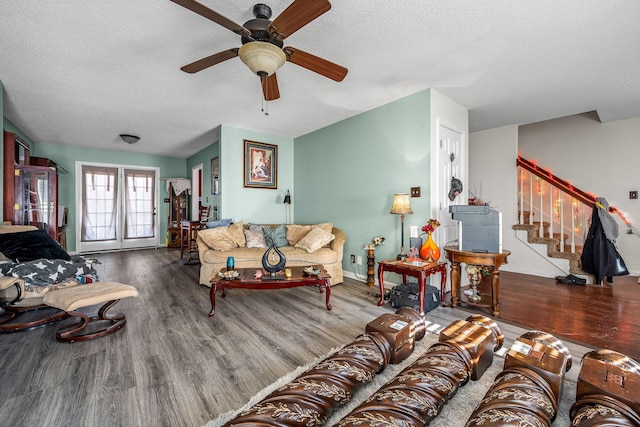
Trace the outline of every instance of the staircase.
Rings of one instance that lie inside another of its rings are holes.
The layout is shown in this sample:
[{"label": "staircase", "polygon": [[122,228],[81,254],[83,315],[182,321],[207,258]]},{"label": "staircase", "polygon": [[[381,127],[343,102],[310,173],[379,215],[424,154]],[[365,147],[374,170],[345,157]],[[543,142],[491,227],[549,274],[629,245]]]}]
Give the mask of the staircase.
[{"label": "staircase", "polygon": [[[513,227],[519,239],[525,241],[544,258],[561,270],[576,275],[585,276],[589,281],[592,277],[582,270],[580,260],[582,249],[589,227],[589,221],[595,200],[595,196],[574,187],[567,181],[556,176],[549,171],[522,157],[517,158],[518,173],[518,199],[519,221]],[[629,223],[616,208],[610,206],[609,211],[617,214],[629,228]]]}]

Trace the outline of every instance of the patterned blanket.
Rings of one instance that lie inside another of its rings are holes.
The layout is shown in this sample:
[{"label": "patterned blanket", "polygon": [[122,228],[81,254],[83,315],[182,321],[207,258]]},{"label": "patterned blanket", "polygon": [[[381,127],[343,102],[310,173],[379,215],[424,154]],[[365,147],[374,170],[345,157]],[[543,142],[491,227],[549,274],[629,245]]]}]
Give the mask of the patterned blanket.
[{"label": "patterned blanket", "polygon": [[72,256],[70,261],[58,259],[47,259],[43,258],[31,261],[23,262],[8,262],[0,264],[0,276],[8,276],[20,278],[24,280],[25,284],[26,297],[41,296],[48,291],[65,287],[94,282],[98,281],[97,271],[92,267],[98,260],[90,259],[79,256]]}]

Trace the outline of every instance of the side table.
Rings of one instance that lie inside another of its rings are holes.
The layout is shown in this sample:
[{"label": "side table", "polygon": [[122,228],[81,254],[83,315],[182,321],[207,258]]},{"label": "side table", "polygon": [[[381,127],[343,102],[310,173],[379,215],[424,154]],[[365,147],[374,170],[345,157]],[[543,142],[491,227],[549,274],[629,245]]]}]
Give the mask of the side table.
[{"label": "side table", "polygon": [[440,289],[441,291],[441,304],[444,299],[444,292],[446,284],[446,263],[439,262],[425,263],[421,265],[414,265],[406,261],[393,259],[393,260],[380,261],[378,264],[378,278],[381,296],[378,305],[381,306],[384,304],[384,271],[397,273],[402,275],[403,283],[406,281],[406,276],[414,277],[418,279],[419,287],[419,294],[420,316],[425,317],[424,306],[424,297],[426,290],[426,281],[427,277],[435,273],[440,273],[441,277]]},{"label": "side table", "polygon": [[[458,250],[457,246],[445,246],[446,257],[451,263],[451,280],[452,284],[451,297],[451,307],[457,306],[461,302],[471,306],[485,307],[490,308],[494,316],[499,316],[499,308],[500,304],[499,295],[499,267],[507,262],[507,258],[510,254],[510,251],[504,250],[500,253],[493,253],[473,252]],[[491,292],[491,300],[487,302],[486,298],[476,302],[471,301],[460,294],[461,289],[460,284],[460,280],[461,262],[470,265],[477,265],[491,268],[492,281]]]}]

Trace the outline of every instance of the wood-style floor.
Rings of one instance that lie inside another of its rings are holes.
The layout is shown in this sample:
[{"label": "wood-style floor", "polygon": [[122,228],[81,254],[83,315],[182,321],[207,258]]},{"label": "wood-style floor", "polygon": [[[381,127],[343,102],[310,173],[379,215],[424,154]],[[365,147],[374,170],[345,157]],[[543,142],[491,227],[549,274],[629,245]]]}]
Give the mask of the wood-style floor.
[{"label": "wood-style floor", "polygon": [[[376,289],[351,279],[331,289],[332,312],[325,309],[323,296],[315,288],[300,288],[271,291],[230,290],[226,299],[218,298],[215,318],[209,318],[209,288],[197,284],[199,265],[182,265],[179,250],[165,248],[96,255],[100,279],[132,284],[138,288],[141,296],[123,300],[111,311],[126,313],[127,327],[112,335],[88,342],[68,344],[55,341],[55,331],[70,320],[34,330],[0,336],[0,421],[8,426],[200,426],[220,414],[238,407],[263,388],[283,375],[340,345],[346,344],[363,332],[366,324],[383,313],[395,311],[388,305],[377,307]],[[603,287],[558,285],[553,280],[502,272],[500,321],[514,323],[530,329],[542,329],[564,339],[620,351],[640,361],[640,318],[634,314],[640,299],[640,287],[634,278],[615,278],[612,286]],[[467,318],[468,311],[441,307],[429,313],[427,319],[445,325],[457,318]]]}]

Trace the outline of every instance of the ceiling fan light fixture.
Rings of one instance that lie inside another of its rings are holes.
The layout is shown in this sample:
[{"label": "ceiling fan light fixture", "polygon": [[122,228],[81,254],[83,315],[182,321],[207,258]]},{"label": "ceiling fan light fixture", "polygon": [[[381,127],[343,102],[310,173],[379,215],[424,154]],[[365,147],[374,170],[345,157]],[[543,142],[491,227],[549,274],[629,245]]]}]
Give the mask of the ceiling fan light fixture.
[{"label": "ceiling fan light fixture", "polygon": [[239,50],[238,55],[243,63],[247,65],[254,74],[270,76],[276,72],[286,61],[286,56],[282,49],[268,42],[255,41],[244,44]]}]

